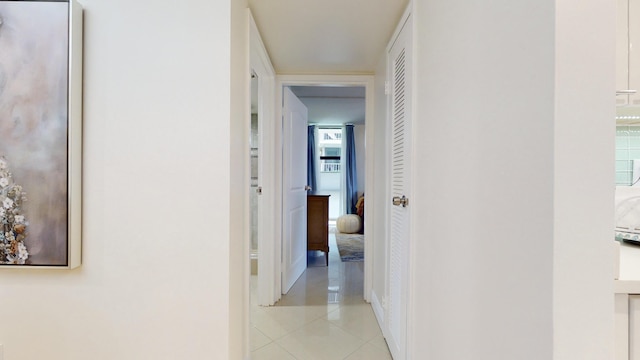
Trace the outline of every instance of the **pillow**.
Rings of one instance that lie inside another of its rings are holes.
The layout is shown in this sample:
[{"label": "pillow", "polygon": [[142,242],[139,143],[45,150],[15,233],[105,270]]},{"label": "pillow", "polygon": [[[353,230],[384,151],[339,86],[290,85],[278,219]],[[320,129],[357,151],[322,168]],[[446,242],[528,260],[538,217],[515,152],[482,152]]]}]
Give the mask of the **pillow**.
[{"label": "pillow", "polygon": [[364,196],[363,194],[358,200],[356,204],[356,212],[360,217],[364,218]]}]

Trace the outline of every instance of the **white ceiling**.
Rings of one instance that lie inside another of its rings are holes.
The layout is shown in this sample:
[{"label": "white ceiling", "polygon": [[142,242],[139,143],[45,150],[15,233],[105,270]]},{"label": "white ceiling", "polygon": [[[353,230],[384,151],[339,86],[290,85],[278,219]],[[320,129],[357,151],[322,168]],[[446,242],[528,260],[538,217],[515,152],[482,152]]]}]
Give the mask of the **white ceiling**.
[{"label": "white ceiling", "polygon": [[309,123],[328,126],[331,125],[343,125],[349,123],[360,125],[364,124],[365,112],[366,108],[365,101],[365,87],[341,87],[319,86],[290,86],[292,91],[308,109],[308,119]]},{"label": "white ceiling", "polygon": [[249,0],[250,7],[276,72],[280,74],[350,74],[373,73],[400,18],[409,0]]}]

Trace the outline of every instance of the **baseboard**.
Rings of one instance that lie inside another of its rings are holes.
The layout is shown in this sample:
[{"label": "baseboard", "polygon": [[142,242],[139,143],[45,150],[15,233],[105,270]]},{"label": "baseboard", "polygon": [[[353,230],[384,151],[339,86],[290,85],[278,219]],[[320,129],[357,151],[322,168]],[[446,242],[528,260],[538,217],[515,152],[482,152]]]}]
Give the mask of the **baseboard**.
[{"label": "baseboard", "polygon": [[371,305],[377,320],[380,327],[383,331],[383,333],[387,333],[384,330],[386,327],[385,321],[384,310],[374,290],[371,293]]}]

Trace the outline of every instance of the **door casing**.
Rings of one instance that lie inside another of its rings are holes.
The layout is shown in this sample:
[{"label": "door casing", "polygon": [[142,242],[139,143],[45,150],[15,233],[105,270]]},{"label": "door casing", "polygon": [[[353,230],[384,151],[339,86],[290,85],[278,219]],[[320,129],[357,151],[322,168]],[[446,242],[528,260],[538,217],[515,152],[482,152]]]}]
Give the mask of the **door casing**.
[{"label": "door casing", "polygon": [[[370,75],[277,75],[276,79],[275,94],[275,114],[272,129],[282,129],[282,92],[284,87],[291,86],[360,86],[365,87],[365,134],[366,142],[365,165],[365,193],[373,194],[376,189],[373,169],[375,164],[373,156],[374,142],[374,106],[373,101],[374,77]],[[275,250],[273,259],[265,259],[261,257],[260,261],[273,261],[269,266],[273,265],[274,271],[273,275],[275,292],[278,300],[282,291],[281,272],[281,265],[282,261],[281,252],[276,250],[282,248],[282,216],[283,212],[282,193],[282,183],[283,165],[282,156],[283,140],[281,131],[276,130],[274,136],[265,139],[265,145],[273,149],[277,149],[272,168],[275,175],[275,189],[273,211],[274,217],[273,246]],[[369,303],[372,289],[373,259],[371,251],[374,238],[373,225],[371,221],[365,223],[365,258],[364,281],[364,300]],[[375,210],[370,202],[365,202],[365,212],[371,220],[374,216]]]},{"label": "door casing", "polygon": [[[270,140],[276,135],[273,125],[275,101],[274,97],[275,79],[275,71],[271,63],[250,10],[247,10],[249,18],[250,50],[250,71],[255,72],[258,78],[258,104],[259,130],[259,186],[263,189],[262,193],[258,198],[259,205],[258,216],[258,250],[259,254],[258,267],[258,277],[257,300],[258,304],[264,306],[273,305],[278,298],[273,277],[275,272],[273,259],[275,254],[273,234],[274,233],[272,216],[275,192],[275,178],[268,166],[274,162],[275,152]],[[248,273],[245,280],[246,302],[248,304],[250,274]],[[246,231],[245,242],[245,249],[250,249],[250,233]],[[245,148],[249,149],[249,141],[247,137]],[[247,250],[246,262],[250,262]],[[250,117],[247,125],[250,129]],[[248,207],[247,214],[248,219],[250,209]],[[250,268],[247,263],[245,269]],[[249,169],[249,164],[244,165]]]}]

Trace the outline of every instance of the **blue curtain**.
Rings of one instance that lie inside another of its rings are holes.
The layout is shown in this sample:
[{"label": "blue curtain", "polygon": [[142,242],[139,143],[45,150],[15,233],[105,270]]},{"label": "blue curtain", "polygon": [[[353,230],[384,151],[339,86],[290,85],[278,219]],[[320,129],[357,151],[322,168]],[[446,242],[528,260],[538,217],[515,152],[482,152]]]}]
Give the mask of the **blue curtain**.
[{"label": "blue curtain", "polygon": [[315,125],[308,125],[308,145],[307,168],[307,183],[311,188],[311,192],[315,192],[317,190],[316,175],[315,150]]},{"label": "blue curtain", "polygon": [[357,178],[356,155],[355,145],[354,128],[352,124],[345,125],[345,147],[346,151],[345,158],[346,190],[346,195],[347,213],[352,214],[356,214],[356,204],[358,199],[357,194]]}]

